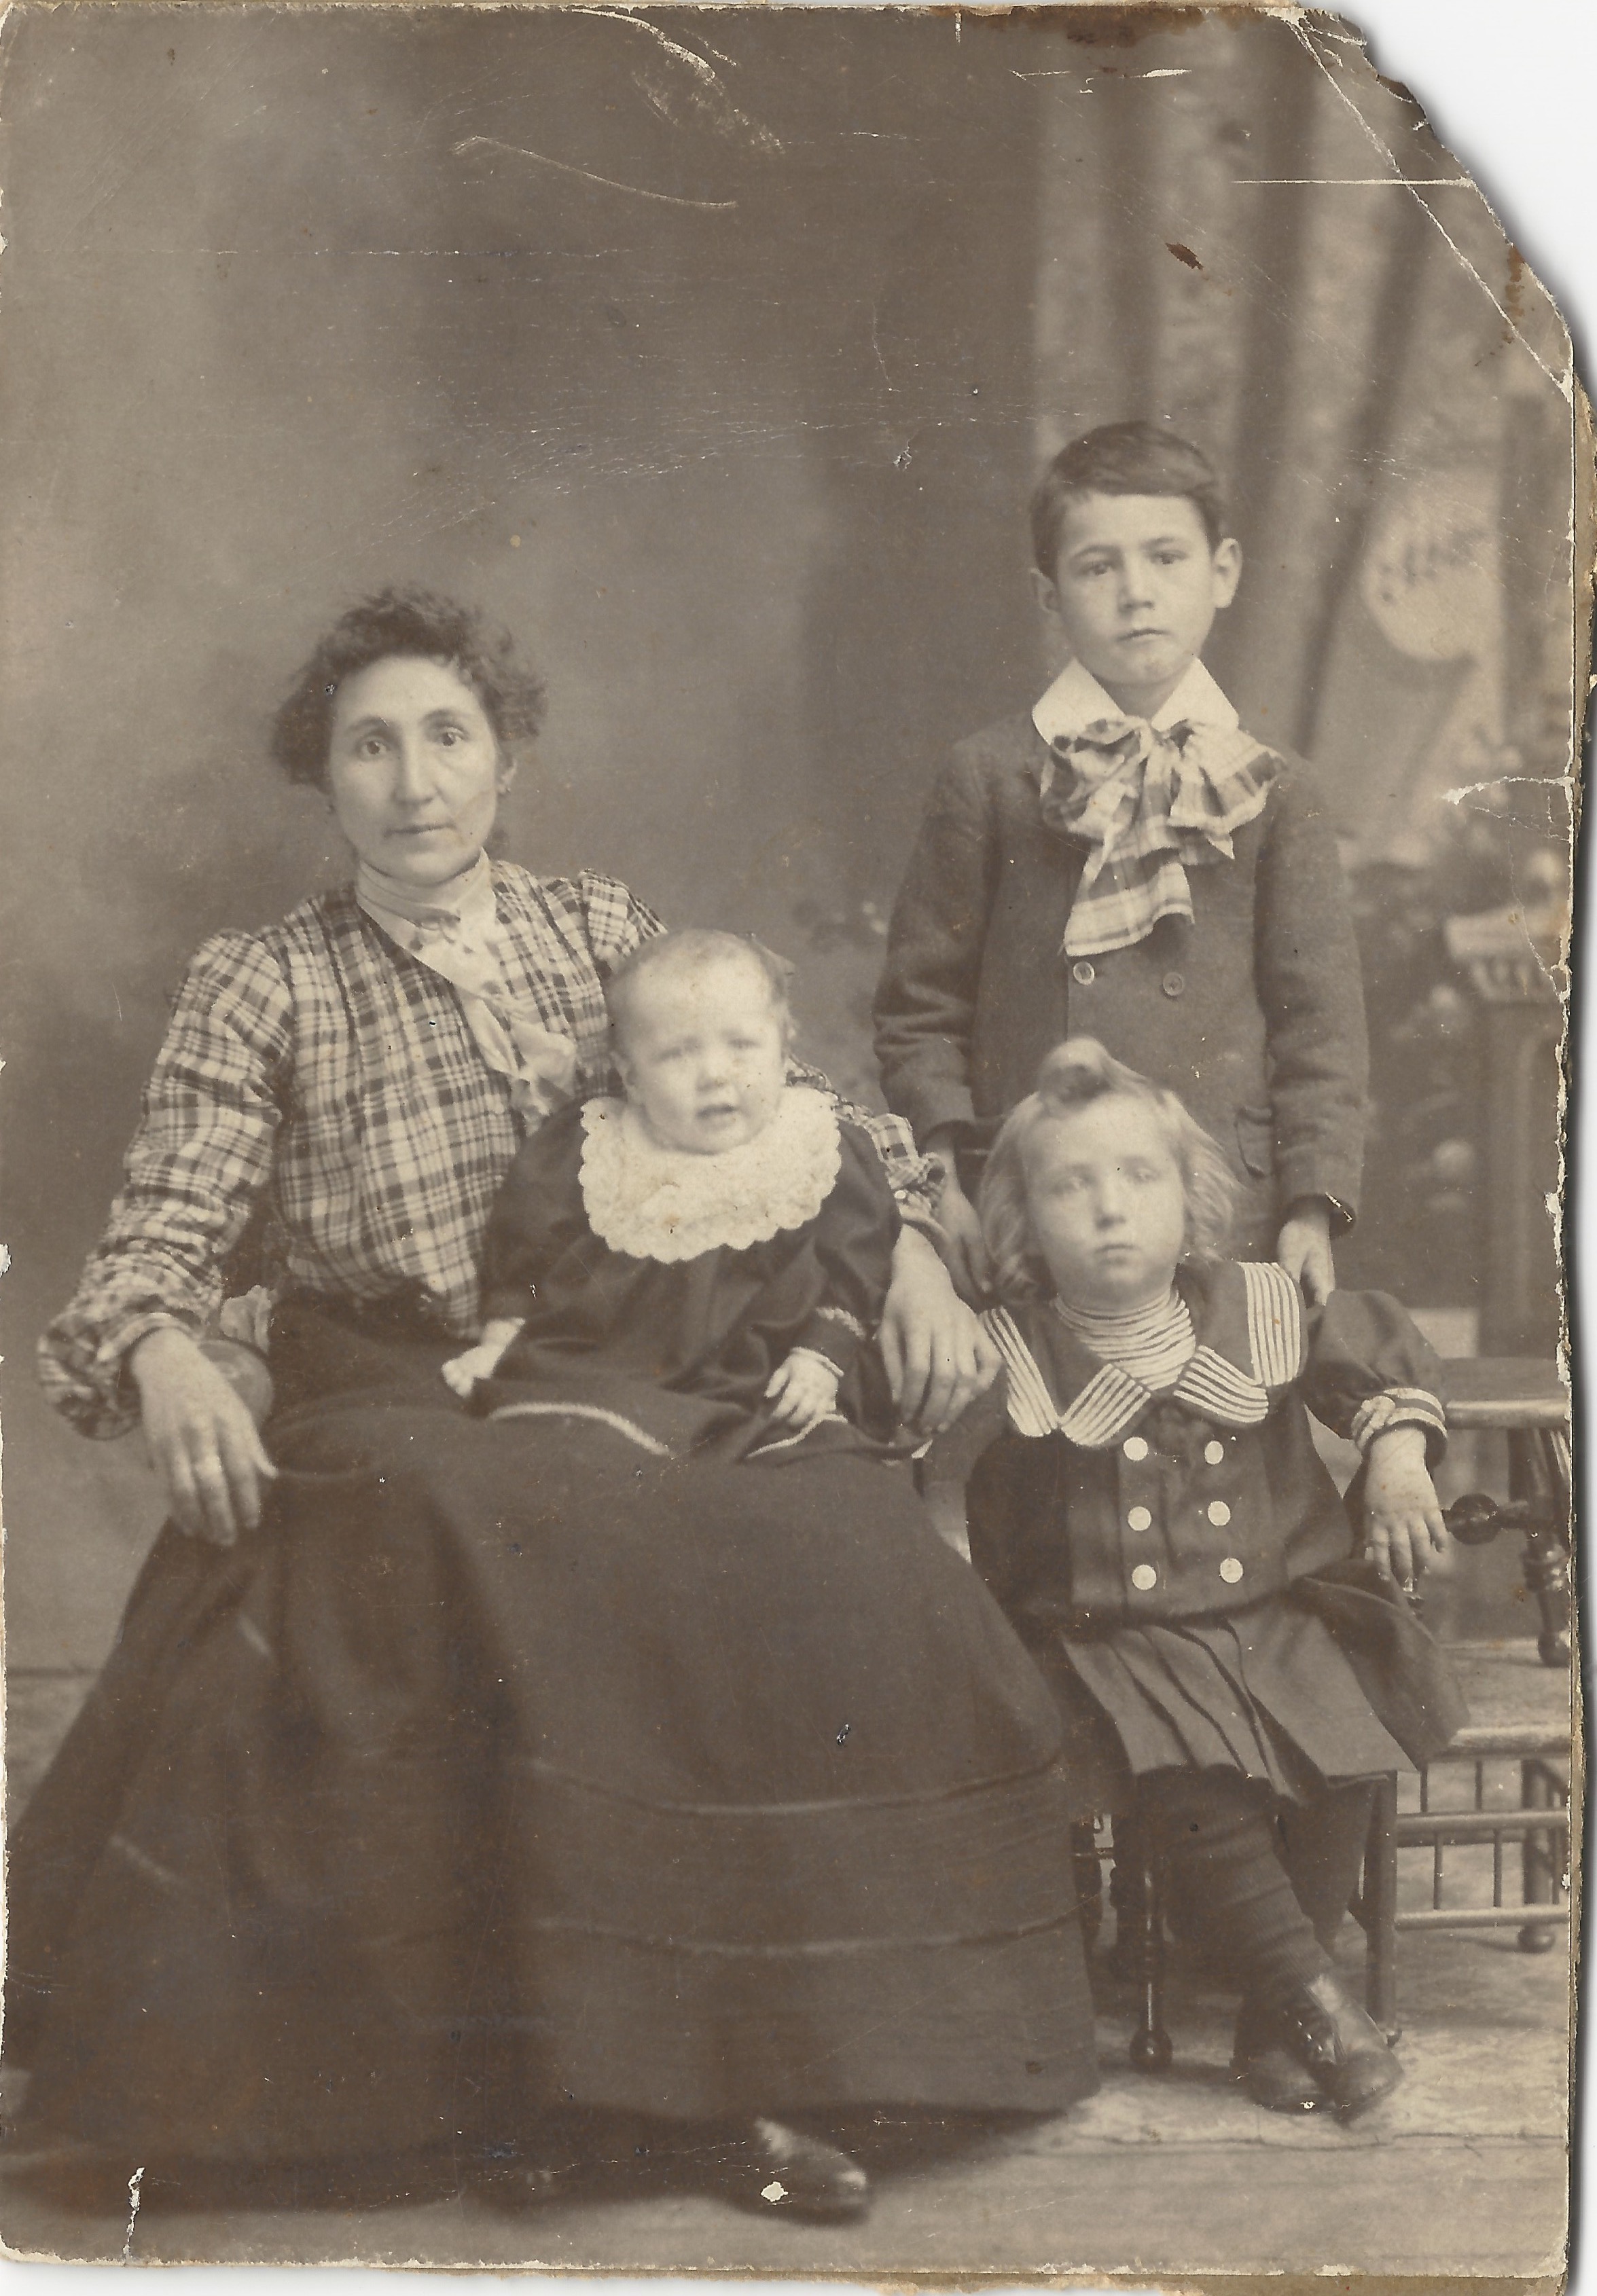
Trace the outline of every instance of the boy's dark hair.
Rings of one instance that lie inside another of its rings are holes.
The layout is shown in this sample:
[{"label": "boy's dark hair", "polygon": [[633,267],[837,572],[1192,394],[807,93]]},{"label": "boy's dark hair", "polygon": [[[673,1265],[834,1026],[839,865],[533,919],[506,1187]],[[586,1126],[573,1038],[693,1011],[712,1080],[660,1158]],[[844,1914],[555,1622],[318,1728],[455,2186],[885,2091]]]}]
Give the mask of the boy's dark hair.
[{"label": "boy's dark hair", "polygon": [[539,679],[518,660],[512,637],[470,607],[420,586],[393,586],[350,608],[321,639],[275,718],[270,745],[272,757],[291,780],[326,788],[330,735],[335,697],[341,684],[382,660],[415,657],[449,664],[476,695],[503,752],[535,734],[541,721],[544,692]]},{"label": "boy's dark hair", "polygon": [[1030,513],[1035,564],[1050,581],[1055,580],[1066,512],[1073,500],[1087,494],[1183,496],[1192,502],[1203,521],[1212,550],[1226,535],[1226,515],[1220,478],[1209,458],[1197,446],[1148,422],[1133,421],[1099,427],[1071,442],[1053,458],[1033,494]]}]

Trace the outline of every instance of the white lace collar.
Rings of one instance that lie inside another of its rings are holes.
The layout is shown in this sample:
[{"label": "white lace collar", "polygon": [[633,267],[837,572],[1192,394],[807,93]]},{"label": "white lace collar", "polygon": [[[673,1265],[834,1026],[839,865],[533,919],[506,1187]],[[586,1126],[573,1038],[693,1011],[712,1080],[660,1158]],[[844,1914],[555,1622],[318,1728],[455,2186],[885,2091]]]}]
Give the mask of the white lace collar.
[{"label": "white lace collar", "polygon": [[742,1249],[805,1224],[818,1214],[838,1178],[841,1144],[832,1103],[810,1087],[789,1085],[771,1124],[754,1139],[721,1153],[700,1154],[665,1148],[651,1136],[639,1114],[623,1101],[601,1097],[584,1103],[580,1188],[589,1224],[602,1242],[627,1256],[674,1264],[722,1246]]}]

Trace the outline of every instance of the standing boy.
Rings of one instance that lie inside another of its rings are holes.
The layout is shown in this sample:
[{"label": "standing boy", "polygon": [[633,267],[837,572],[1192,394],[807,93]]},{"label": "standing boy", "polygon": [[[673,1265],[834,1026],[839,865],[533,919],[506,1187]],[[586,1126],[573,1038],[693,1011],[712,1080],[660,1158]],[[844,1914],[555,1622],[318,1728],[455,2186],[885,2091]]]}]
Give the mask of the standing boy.
[{"label": "standing boy", "polygon": [[1183,1100],[1222,1147],[1246,1192],[1238,1244],[1246,1256],[1275,1256],[1317,1304],[1335,1284],[1329,1237],[1356,1213],[1366,1116],[1367,1049],[1357,955],[1334,838],[1309,767],[1249,734],[1199,660],[1215,616],[1236,594],[1242,559],[1225,527],[1215,472],[1199,449],[1149,423],[1130,422],[1092,430],[1056,456],[1032,500],[1036,597],[1073,659],[1033,708],[960,743],[932,794],[896,906],[876,1007],[877,1051],[887,1099],[951,1173],[940,1210],[959,1280],[975,1296],[986,1289],[987,1260],[969,1194],[976,1158],[1058,1042],[1085,1033]]}]

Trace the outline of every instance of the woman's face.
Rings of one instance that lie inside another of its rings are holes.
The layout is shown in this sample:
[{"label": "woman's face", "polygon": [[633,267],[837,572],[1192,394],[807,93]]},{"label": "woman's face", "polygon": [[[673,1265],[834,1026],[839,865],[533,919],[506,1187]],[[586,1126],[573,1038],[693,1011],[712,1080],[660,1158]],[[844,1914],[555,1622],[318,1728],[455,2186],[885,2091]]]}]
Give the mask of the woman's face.
[{"label": "woman's face", "polygon": [[499,797],[513,777],[478,697],[449,664],[421,657],[394,656],[374,662],[345,681],[335,695],[329,741],[328,791],[338,823],[359,857],[384,874],[416,889],[440,887],[474,864],[493,826]]},{"label": "woman's face", "polygon": [[1062,1300],[1089,1312],[1130,1312],[1166,1296],[1184,1244],[1186,1212],[1183,1177],[1152,1106],[1126,1095],[1108,1094],[1068,1114],[1038,1125],[1027,1143],[1025,1158],[1029,1218],[1036,1244]]}]

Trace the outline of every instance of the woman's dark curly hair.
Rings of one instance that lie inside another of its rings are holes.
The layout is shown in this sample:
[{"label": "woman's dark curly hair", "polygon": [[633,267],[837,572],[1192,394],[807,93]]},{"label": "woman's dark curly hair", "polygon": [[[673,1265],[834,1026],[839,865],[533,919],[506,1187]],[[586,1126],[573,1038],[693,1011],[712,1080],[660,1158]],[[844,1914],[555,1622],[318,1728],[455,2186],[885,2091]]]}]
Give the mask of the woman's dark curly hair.
[{"label": "woman's dark curly hair", "polygon": [[539,679],[518,660],[511,636],[473,610],[421,586],[395,586],[384,590],[348,610],[320,641],[275,718],[270,746],[273,758],[292,781],[326,788],[332,718],[340,685],[378,661],[397,656],[447,662],[477,696],[503,752],[534,736],[541,722],[544,691]]}]

